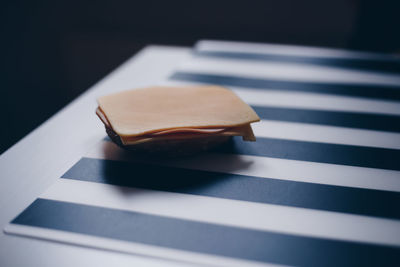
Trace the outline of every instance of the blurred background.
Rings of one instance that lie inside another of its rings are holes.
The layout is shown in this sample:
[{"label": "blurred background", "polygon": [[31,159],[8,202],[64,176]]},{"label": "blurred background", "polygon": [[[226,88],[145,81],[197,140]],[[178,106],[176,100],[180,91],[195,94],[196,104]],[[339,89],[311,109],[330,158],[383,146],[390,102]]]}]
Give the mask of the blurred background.
[{"label": "blurred background", "polygon": [[399,16],[400,6],[399,1],[344,0],[326,1],[313,0],[309,1],[283,0],[241,1],[216,0],[188,1],[157,1],[153,0],[141,1],[38,1],[2,1],[0,12],[1,46],[1,114],[3,114],[3,123],[1,133],[0,154],[124,61],[148,44],[191,46],[199,39],[214,39],[293,44],[342,48],[390,53],[400,52]]}]

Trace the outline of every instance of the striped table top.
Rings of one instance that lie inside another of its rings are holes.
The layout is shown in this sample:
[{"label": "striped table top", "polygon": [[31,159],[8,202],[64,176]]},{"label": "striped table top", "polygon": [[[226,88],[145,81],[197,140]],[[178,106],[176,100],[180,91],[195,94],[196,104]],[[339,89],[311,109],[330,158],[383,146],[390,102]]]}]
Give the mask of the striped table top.
[{"label": "striped table top", "polygon": [[[96,143],[66,168],[60,178],[5,227],[7,233],[156,257],[187,263],[223,266],[252,266],[275,265],[314,266],[394,266],[400,263],[400,59],[393,56],[317,48],[218,41],[199,41],[186,58],[164,78],[154,82],[164,85],[218,84],[232,89],[259,114],[261,121],[253,126],[258,142],[245,142],[235,137],[229,144],[206,154],[188,158],[148,160],[128,153],[115,146],[103,133],[98,135]],[[115,92],[128,88],[124,87],[108,89]]]}]

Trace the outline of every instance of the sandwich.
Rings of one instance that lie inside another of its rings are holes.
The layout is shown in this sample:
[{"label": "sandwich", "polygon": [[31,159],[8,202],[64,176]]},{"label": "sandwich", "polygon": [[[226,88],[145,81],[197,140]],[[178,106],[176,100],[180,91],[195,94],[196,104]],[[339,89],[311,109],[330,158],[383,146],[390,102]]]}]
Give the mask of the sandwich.
[{"label": "sandwich", "polygon": [[95,112],[105,126],[108,135],[112,141],[122,147],[142,154],[176,156],[193,154],[213,148],[227,141],[231,136],[241,136],[244,141],[256,141],[255,137],[250,124],[260,120],[255,111],[230,90],[219,86],[203,86],[169,87],[158,86],[120,92],[98,98],[98,107]]}]

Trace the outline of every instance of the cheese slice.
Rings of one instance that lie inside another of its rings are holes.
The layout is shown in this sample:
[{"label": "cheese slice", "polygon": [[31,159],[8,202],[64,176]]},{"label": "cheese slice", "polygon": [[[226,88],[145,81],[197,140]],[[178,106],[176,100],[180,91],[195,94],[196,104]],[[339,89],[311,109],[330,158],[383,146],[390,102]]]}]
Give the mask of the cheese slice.
[{"label": "cheese slice", "polygon": [[244,125],[253,122],[259,121],[259,117],[252,109],[230,90],[219,86],[193,86],[189,87],[153,87],[126,91],[106,96],[100,97],[98,100],[99,107],[104,114],[108,122],[114,131],[121,137],[127,137],[138,136],[154,132],[159,132],[165,130],[180,128],[193,128],[197,129],[206,128],[224,128]]}]

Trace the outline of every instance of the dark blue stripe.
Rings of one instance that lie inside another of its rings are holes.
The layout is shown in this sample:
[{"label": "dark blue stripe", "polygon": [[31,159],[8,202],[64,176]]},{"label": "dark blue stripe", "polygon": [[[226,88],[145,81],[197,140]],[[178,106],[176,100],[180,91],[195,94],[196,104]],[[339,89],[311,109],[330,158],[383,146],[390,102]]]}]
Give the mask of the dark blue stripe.
[{"label": "dark blue stripe", "polygon": [[390,58],[380,59],[376,58],[372,59],[358,58],[348,58],[326,57],[291,55],[283,55],[263,53],[234,52],[218,51],[194,51],[193,54],[198,57],[204,57],[234,59],[267,62],[278,62],[289,63],[306,64],[335,67],[362,70],[366,70],[382,72],[389,72],[395,74],[400,73],[400,59],[394,58]]},{"label": "dark blue stripe", "polygon": [[243,142],[239,137],[234,137],[232,142],[218,149],[219,152],[234,154],[252,155],[257,156],[296,160],[325,163],[374,168],[394,170],[400,170],[400,150],[383,148],[359,146],[313,142],[289,140],[283,139],[264,138],[258,137],[256,142]]},{"label": "dark blue stripe", "polygon": [[179,71],[171,75],[169,79],[176,80],[228,86],[242,87],[244,89],[249,88],[254,89],[271,90],[294,91],[328,94],[351,96],[398,101],[400,100],[400,86],[367,85],[338,83],[307,82],[305,81],[289,81],[268,79],[240,77],[240,76],[227,75],[205,74]]},{"label": "dark blue stripe", "polygon": [[252,107],[256,112],[260,118],[270,120],[295,122],[326,125],[374,130],[396,132],[400,132],[400,116],[365,113],[334,111],[314,110],[291,108],[269,107],[253,106]]},{"label": "dark blue stripe", "polygon": [[[257,137],[257,142],[243,142],[240,137],[233,137],[232,140],[225,145],[218,148],[212,152],[216,152],[243,155],[248,155],[305,161],[323,163],[363,167],[384,169],[400,171],[400,166],[399,162],[400,154],[400,150],[396,149],[336,144],[280,139]],[[110,141],[109,137],[105,137],[104,141]]]},{"label": "dark blue stripe", "polygon": [[38,199],[16,218],[12,223],[17,224],[51,229],[144,244],[181,250],[256,261],[301,266],[387,266],[394,265],[400,262],[400,249],[396,247],[390,247],[359,243],[282,234],[278,233],[205,223],[113,209],[48,200]]},{"label": "dark blue stripe", "polygon": [[376,190],[317,184],[240,175],[169,167],[143,164],[131,162],[121,162],[115,161],[83,158],[63,175],[62,178],[130,187],[197,195],[279,205],[363,215],[400,219],[400,193]]}]

